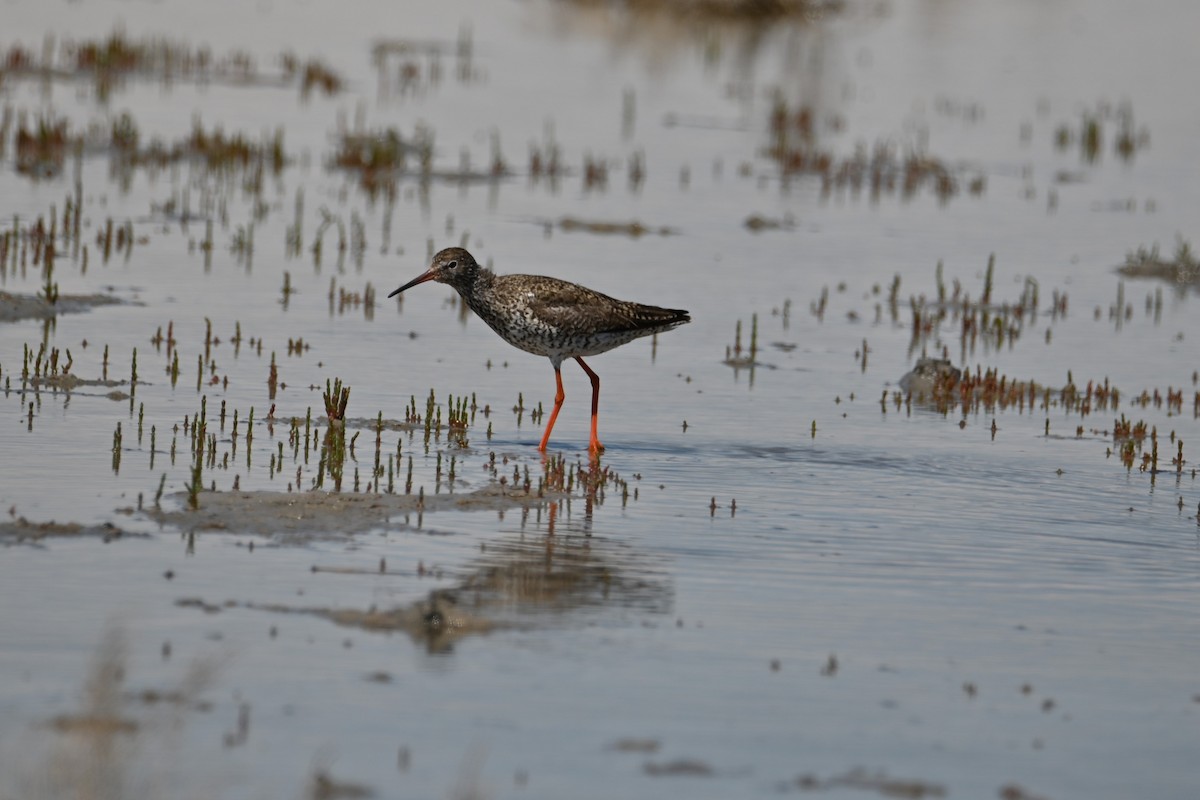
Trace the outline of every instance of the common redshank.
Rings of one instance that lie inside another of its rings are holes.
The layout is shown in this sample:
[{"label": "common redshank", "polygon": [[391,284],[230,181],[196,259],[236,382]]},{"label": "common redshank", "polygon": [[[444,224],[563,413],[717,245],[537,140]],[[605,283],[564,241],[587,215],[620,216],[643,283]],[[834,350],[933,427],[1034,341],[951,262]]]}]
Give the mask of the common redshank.
[{"label": "common redshank", "polygon": [[595,454],[604,449],[597,436],[599,387],[599,377],[581,358],[599,354],[641,337],[665,331],[690,321],[689,312],[618,300],[580,285],[547,276],[515,274],[499,275],[480,265],[464,248],[448,248],[437,253],[426,271],[387,296],[392,297],[416,285],[429,281],[444,283],[455,289],[468,306],[508,343],[527,352],[550,358],[556,377],[555,403],[538,450],[545,451],[565,395],[560,372],[562,360],[573,357],[587,374],[592,386],[591,427],[589,450]]}]

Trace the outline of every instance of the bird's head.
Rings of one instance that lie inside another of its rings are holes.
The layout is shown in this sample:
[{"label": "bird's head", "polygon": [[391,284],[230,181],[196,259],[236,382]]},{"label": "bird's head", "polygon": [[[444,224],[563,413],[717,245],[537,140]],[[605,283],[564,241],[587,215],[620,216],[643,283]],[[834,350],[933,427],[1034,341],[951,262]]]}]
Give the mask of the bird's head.
[{"label": "bird's head", "polygon": [[435,255],[426,271],[388,295],[390,298],[416,285],[429,281],[435,281],[449,285],[460,292],[469,290],[481,268],[472,255],[463,248],[454,247],[441,250]]}]

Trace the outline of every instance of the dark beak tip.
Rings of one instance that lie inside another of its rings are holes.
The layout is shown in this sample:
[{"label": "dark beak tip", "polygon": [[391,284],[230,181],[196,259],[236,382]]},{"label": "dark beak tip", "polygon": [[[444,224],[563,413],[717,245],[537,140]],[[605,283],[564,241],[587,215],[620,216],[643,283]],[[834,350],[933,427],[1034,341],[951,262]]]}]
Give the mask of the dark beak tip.
[{"label": "dark beak tip", "polygon": [[388,298],[393,297],[418,284],[434,279],[434,275],[432,271],[428,271],[398,288],[389,294]]}]

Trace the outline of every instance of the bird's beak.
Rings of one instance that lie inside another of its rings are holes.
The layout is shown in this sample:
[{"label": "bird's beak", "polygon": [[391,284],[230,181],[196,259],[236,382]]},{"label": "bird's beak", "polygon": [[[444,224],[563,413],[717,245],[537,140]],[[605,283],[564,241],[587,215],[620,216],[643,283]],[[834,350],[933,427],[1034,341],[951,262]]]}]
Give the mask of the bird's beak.
[{"label": "bird's beak", "polygon": [[435,279],[435,270],[431,268],[412,280],[389,294],[388,298],[393,297],[416,285]]}]

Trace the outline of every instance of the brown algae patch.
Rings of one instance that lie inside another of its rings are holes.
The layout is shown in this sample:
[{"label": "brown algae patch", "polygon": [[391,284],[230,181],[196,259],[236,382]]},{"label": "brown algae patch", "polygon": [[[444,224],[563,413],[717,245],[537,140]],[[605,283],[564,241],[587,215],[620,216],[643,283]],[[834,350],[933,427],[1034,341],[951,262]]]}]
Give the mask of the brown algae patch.
[{"label": "brown algae patch", "polygon": [[448,494],[396,494],[305,492],[204,492],[199,495],[199,509],[182,508],[177,510],[148,509],[144,512],[161,524],[192,532],[211,530],[274,536],[299,537],[301,541],[343,536],[386,528],[400,527],[404,522],[393,517],[442,510],[501,510],[542,505],[552,498],[509,488],[493,483],[473,492]]}]

